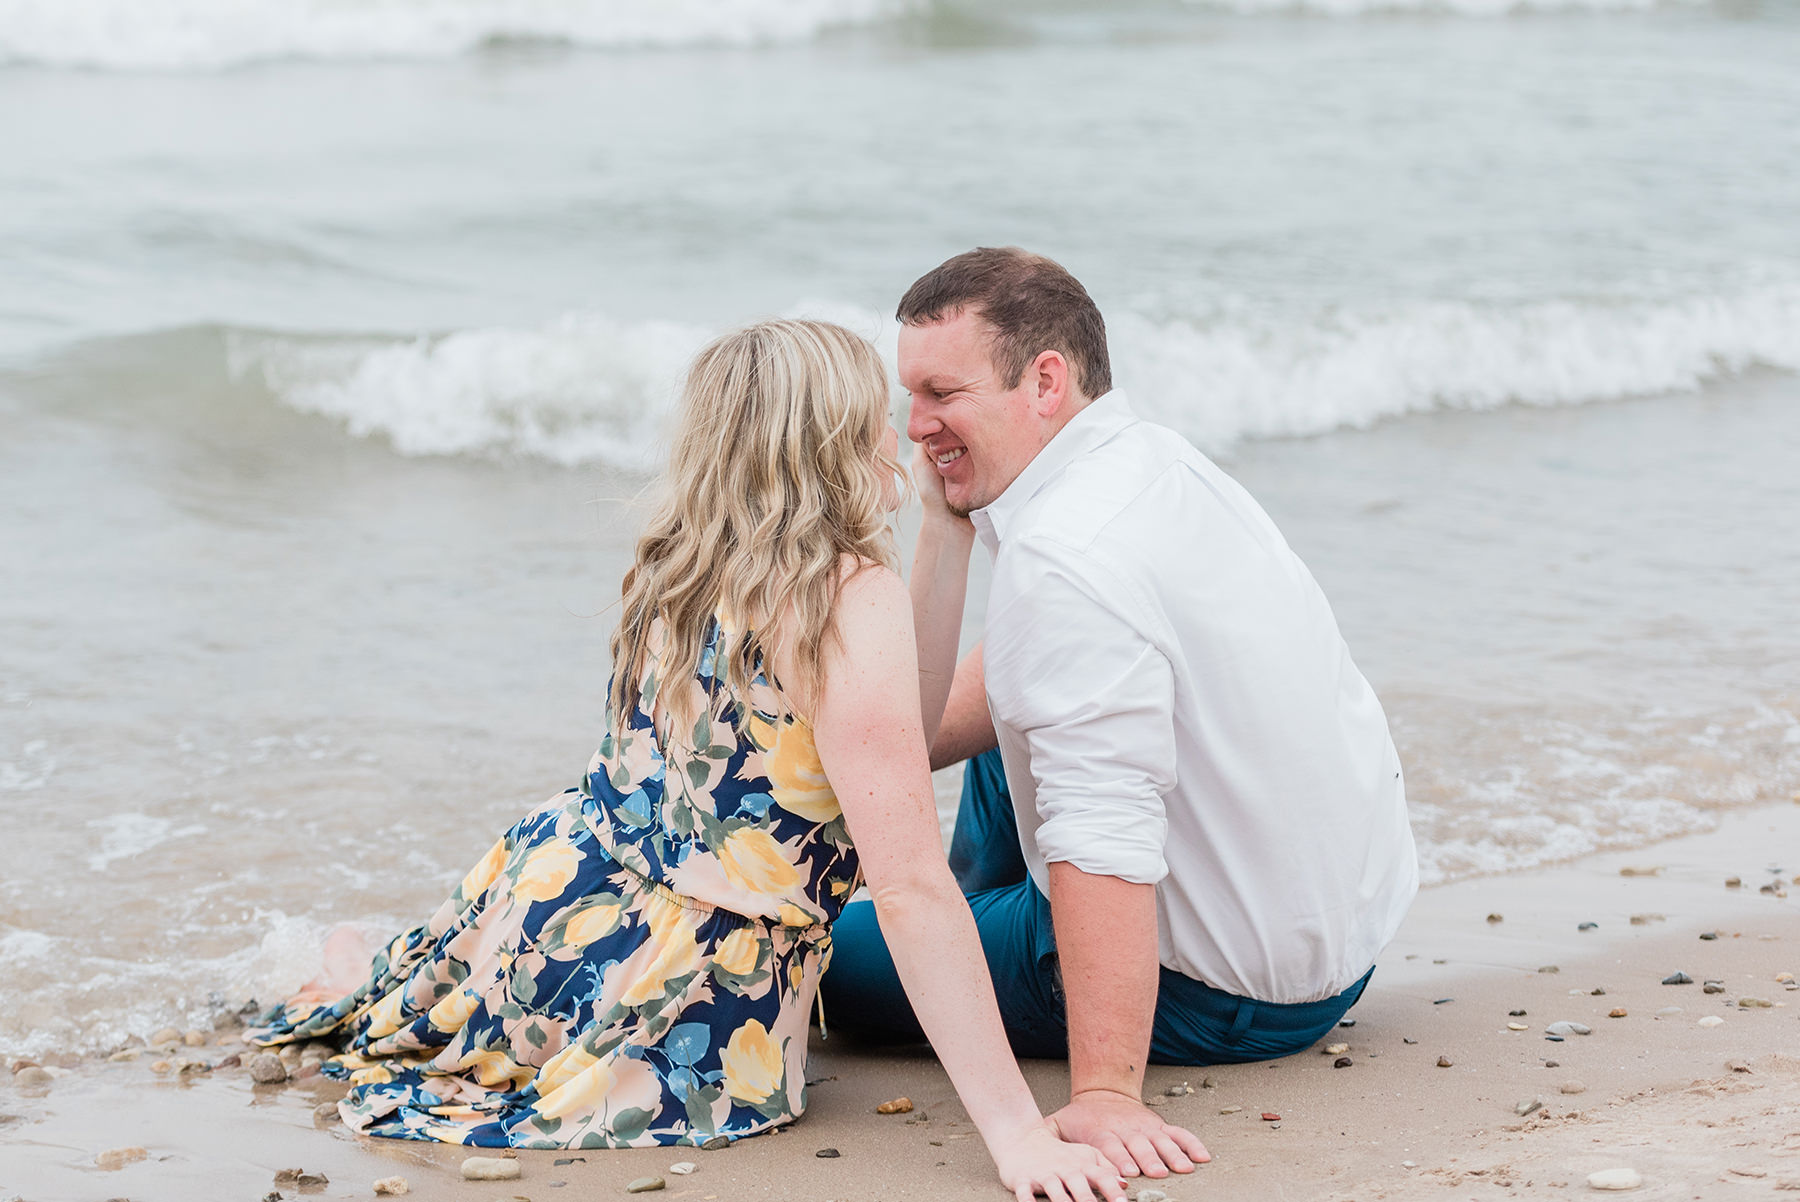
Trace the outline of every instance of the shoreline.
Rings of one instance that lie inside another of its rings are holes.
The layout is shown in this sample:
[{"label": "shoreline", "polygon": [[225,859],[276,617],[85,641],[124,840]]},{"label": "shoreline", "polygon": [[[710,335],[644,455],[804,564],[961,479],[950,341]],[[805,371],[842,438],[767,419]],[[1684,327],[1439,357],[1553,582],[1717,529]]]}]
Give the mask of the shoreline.
[{"label": "shoreline", "polygon": [[[1192,1176],[1131,1183],[1175,1199],[1213,1197],[1368,1199],[1554,1197],[1585,1190],[1588,1172],[1629,1166],[1644,1178],[1637,1198],[1709,1197],[1728,1182],[1755,1197],[1800,1187],[1800,995],[1779,973],[1800,973],[1800,935],[1791,898],[1759,891],[1766,882],[1800,892],[1800,803],[1724,812],[1715,831],[1530,872],[1465,880],[1424,889],[1341,1038],[1351,1064],[1315,1051],[1260,1065],[1150,1069],[1146,1096],[1170,1119],[1196,1129],[1215,1157]],[[352,1138],[334,1121],[315,1128],[313,1109],[343,1089],[323,1078],[255,1087],[241,1066],[192,1075],[151,1073],[154,1051],[125,1062],[69,1059],[48,1086],[0,1085],[0,1199],[54,1202],[123,1197],[135,1202],[220,1197],[372,1198],[374,1180],[400,1174],[421,1197],[490,1202],[496,1197],[621,1196],[632,1179],[662,1175],[670,1200],[1001,1198],[985,1152],[937,1064],[925,1050],[870,1050],[814,1037],[808,1114],[794,1127],[714,1153],[690,1149],[520,1153],[521,1179],[500,1184],[461,1181],[456,1166],[480,1149]],[[1040,1104],[1053,1109],[1066,1085],[1066,1065],[1039,1061],[1024,1066]],[[217,1061],[242,1048],[228,1030],[207,1048],[176,1047],[168,1057]],[[274,1173],[290,1166],[326,1174],[329,1185],[304,1191],[274,1185]],[[111,1172],[94,1165],[99,1152],[140,1145],[147,1158]],[[1543,1028],[1555,1020],[1585,1024],[1593,1033],[1549,1042]],[[876,1116],[875,1104],[904,1094],[918,1106],[910,1116]],[[668,1174],[682,1160],[697,1164],[692,1176]],[[1706,979],[1723,981],[1723,993],[1703,993]],[[1680,970],[1693,984],[1661,983]]]}]

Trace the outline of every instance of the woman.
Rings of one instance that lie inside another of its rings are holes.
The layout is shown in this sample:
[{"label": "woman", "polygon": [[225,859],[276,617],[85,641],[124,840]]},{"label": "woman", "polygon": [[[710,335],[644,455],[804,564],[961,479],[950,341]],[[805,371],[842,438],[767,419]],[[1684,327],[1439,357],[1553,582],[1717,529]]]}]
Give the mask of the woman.
[{"label": "woman", "polygon": [[327,1037],[346,1049],[326,1066],[354,1086],[339,1108],[348,1125],[371,1134],[489,1146],[577,1148],[687,1144],[752,1135],[792,1121],[804,1110],[806,1034],[834,918],[865,877],[914,1008],[1007,1184],[1019,1196],[1124,1198],[1118,1175],[1088,1146],[1063,1143],[1040,1115],[1008,1050],[974,923],[942,855],[923,738],[910,604],[898,574],[889,517],[900,501],[895,433],[887,423],[885,369],[867,341],[827,323],[776,320],[723,337],[701,352],[688,377],[663,500],[625,577],[605,735],[581,785],[533,810],[498,841],[429,922],[395,937],[336,1002],[296,997],[251,1038],[262,1045]]}]

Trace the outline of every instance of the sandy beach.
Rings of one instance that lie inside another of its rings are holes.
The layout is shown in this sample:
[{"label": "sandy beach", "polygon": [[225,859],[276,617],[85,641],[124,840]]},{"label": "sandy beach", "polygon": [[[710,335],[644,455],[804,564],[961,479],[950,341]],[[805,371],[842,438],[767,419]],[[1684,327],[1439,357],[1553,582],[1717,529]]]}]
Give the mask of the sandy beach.
[{"label": "sandy beach", "polygon": [[[1132,1183],[1133,1196],[1350,1200],[1551,1197],[1590,1192],[1589,1173],[1628,1168],[1642,1178],[1633,1196],[1658,1199],[1762,1196],[1800,1188],[1800,1001],[1789,975],[1800,969],[1800,933],[1789,894],[1800,871],[1800,803],[1727,813],[1714,832],[1530,873],[1475,879],[1426,890],[1338,1039],[1349,1047],[1243,1067],[1151,1069],[1150,1101],[1203,1136],[1215,1159],[1192,1176]],[[0,1094],[0,1197],[40,1202],[285,1198],[372,1198],[376,1179],[403,1176],[416,1196],[457,1200],[621,1196],[634,1179],[660,1175],[671,1201],[1000,1198],[984,1149],[929,1050],[874,1051],[815,1037],[809,1112],[795,1127],[725,1149],[520,1154],[516,1181],[464,1182],[458,1166],[478,1150],[354,1138],[316,1110],[342,1090],[321,1077],[254,1086],[244,1068],[218,1063],[244,1049],[228,1028],[203,1047],[125,1048],[121,1059],[44,1059],[54,1079],[26,1071]],[[1031,1061],[1026,1073],[1046,1109],[1067,1086],[1063,1064]],[[275,1174],[290,1167],[325,1176],[328,1185],[277,1186]],[[138,1146],[145,1156],[112,1171],[97,1166],[102,1153]],[[916,1108],[908,1115],[876,1115],[876,1105],[904,1095]],[[1591,1031],[1549,1040],[1545,1028],[1564,1021]],[[181,1074],[184,1059],[217,1067]],[[1679,971],[1693,983],[1664,984]]]}]

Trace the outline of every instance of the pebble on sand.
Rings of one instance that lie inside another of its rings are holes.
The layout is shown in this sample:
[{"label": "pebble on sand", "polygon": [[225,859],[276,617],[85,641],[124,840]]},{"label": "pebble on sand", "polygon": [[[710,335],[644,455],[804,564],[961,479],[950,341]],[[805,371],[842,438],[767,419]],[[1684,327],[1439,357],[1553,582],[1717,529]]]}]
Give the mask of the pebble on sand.
[{"label": "pebble on sand", "polygon": [[1627,866],[1619,869],[1619,875],[1623,877],[1653,877],[1659,875],[1662,870],[1660,866],[1654,867],[1637,867]]},{"label": "pebble on sand", "polygon": [[1725,1067],[1731,1072],[1748,1074],[1753,1072],[1751,1067],[1746,1061],[1739,1059],[1734,1059],[1726,1062]]},{"label": "pebble on sand", "polygon": [[1596,929],[1598,928],[1598,923],[1591,921],[1585,921],[1578,924],[1578,932],[1583,932]]},{"label": "pebble on sand", "polygon": [[1164,1096],[1175,1097],[1191,1095],[1195,1092],[1194,1087],[1185,1081],[1176,1085],[1171,1085],[1164,1090]]},{"label": "pebble on sand", "polygon": [[1615,1168],[1588,1174],[1587,1183],[1590,1189],[1608,1191],[1625,1191],[1637,1189],[1642,1183],[1641,1175],[1631,1168]]},{"label": "pebble on sand", "polygon": [[1723,1025],[1725,1020],[1719,1016],[1709,1015],[1697,1020],[1697,1026],[1704,1028],[1714,1028]]},{"label": "pebble on sand", "polygon": [[1135,1202],[1169,1202],[1169,1195],[1159,1189],[1142,1189],[1135,1196]]},{"label": "pebble on sand", "polygon": [[815,1157],[822,1159],[835,1159],[841,1156],[840,1151],[834,1147],[826,1147],[815,1152]]},{"label": "pebble on sand", "polygon": [[696,1165],[692,1162],[683,1161],[670,1165],[668,1171],[674,1175],[689,1175],[695,1171]]},{"label": "pebble on sand", "polygon": [[521,1174],[521,1166],[519,1161],[512,1159],[480,1157],[469,1157],[461,1163],[461,1176],[466,1180],[509,1180],[518,1179]]},{"label": "pebble on sand", "polygon": [[1334,1062],[1334,1067],[1339,1069],[1351,1067],[1354,1063],[1351,1057],[1347,1056],[1340,1056]]},{"label": "pebble on sand", "polygon": [[1716,994],[1723,993],[1725,989],[1724,983],[1719,980],[1708,980],[1703,983],[1703,992],[1707,994]]},{"label": "pebble on sand", "polygon": [[1508,1012],[1510,1017],[1522,1017],[1526,1016],[1527,1012],[1525,1009],[1515,1009]]},{"label": "pebble on sand", "polygon": [[1566,1037],[1570,1035],[1584,1036],[1591,1034],[1591,1029],[1582,1023],[1564,1020],[1551,1023],[1545,1028],[1546,1034]]},{"label": "pebble on sand", "polygon": [[206,1045],[208,1041],[206,1034],[196,1029],[185,1032],[182,1036],[182,1041],[185,1046],[192,1047],[201,1047]]},{"label": "pebble on sand", "polygon": [[253,1057],[249,1063],[249,1070],[252,1080],[259,1084],[276,1084],[286,1081],[288,1077],[288,1069],[279,1056],[272,1053],[264,1052]]},{"label": "pebble on sand", "polygon": [[1509,1022],[1506,1027],[1512,1031],[1525,1031],[1529,1029],[1527,1024],[1513,1022]]},{"label": "pebble on sand", "polygon": [[1733,889],[1740,888],[1742,884],[1741,878],[1736,876],[1732,876],[1725,879],[1725,887]]},{"label": "pebble on sand", "polygon": [[1613,1018],[1623,1018],[1628,1016],[1628,1011],[1622,1007],[1617,1007],[1609,1011],[1608,1017]]},{"label": "pebble on sand", "polygon": [[340,1119],[338,1104],[334,1102],[324,1102],[313,1107],[312,1116],[315,1125],[327,1125]]},{"label": "pebble on sand", "polygon": [[151,1063],[149,1066],[150,1071],[157,1074],[166,1074],[173,1070],[173,1066],[169,1060],[164,1059],[160,1059]]},{"label": "pebble on sand", "polygon": [[1587,1086],[1579,1080],[1570,1080],[1562,1083],[1559,1087],[1560,1094],[1568,1095],[1577,1095],[1586,1092]]},{"label": "pebble on sand", "polygon": [[22,1067],[16,1070],[13,1075],[14,1084],[22,1088],[37,1088],[46,1087],[54,1081],[56,1076],[43,1067],[34,1064]]},{"label": "pebble on sand", "polygon": [[1324,1054],[1328,1055],[1337,1056],[1345,1054],[1351,1049],[1349,1044],[1340,1042],[1328,1045],[1324,1050]]},{"label": "pebble on sand", "polygon": [[1453,1062],[1446,1056],[1441,1055],[1437,1061],[1437,1067],[1444,1068],[1448,1068],[1453,1066]]},{"label": "pebble on sand", "polygon": [[410,1186],[406,1178],[402,1176],[392,1176],[373,1181],[373,1191],[378,1196],[395,1196],[409,1194]]},{"label": "pebble on sand", "polygon": [[1491,913],[1486,916],[1486,921],[1491,924],[1496,924],[1504,921],[1503,915],[1499,913]]},{"label": "pebble on sand", "polygon": [[716,1151],[729,1149],[733,1141],[730,1136],[723,1135],[716,1135],[704,1141],[700,1146],[703,1151]]},{"label": "pebble on sand", "polygon": [[148,1153],[143,1146],[126,1146],[107,1150],[95,1156],[95,1163],[98,1168],[108,1171],[116,1171],[126,1165],[147,1159]]},{"label": "pebble on sand", "polygon": [[1774,980],[1776,983],[1787,984],[1794,983],[1796,979],[1794,973],[1782,972],[1775,975]]},{"label": "pebble on sand", "polygon": [[1560,973],[1560,967],[1556,965],[1545,965],[1538,968],[1537,972],[1541,974],[1556,974]]},{"label": "pebble on sand", "polygon": [[1700,933],[1699,938],[1703,941],[1716,941],[1719,937],[1718,931],[1708,931]]},{"label": "pebble on sand", "polygon": [[632,1181],[625,1188],[626,1192],[632,1194],[664,1190],[666,1186],[664,1178],[652,1176],[640,1178]]},{"label": "pebble on sand", "polygon": [[1663,979],[1661,983],[1665,985],[1684,985],[1693,983],[1693,979],[1689,975],[1682,971],[1676,971]]},{"label": "pebble on sand", "polygon": [[1262,1112],[1261,1117],[1262,1121],[1271,1123],[1280,1122],[1282,1117],[1280,1114],[1271,1112]]},{"label": "pebble on sand", "polygon": [[1518,1102],[1514,1108],[1514,1113],[1521,1117],[1529,1116],[1542,1108],[1543,1104],[1539,1098]]},{"label": "pebble on sand", "polygon": [[1772,1008],[1772,1002],[1764,998],[1746,996],[1739,998],[1737,1003],[1740,1008]]},{"label": "pebble on sand", "polygon": [[1655,922],[1661,922],[1666,920],[1666,916],[1659,913],[1640,913],[1631,915],[1629,919],[1629,925],[1648,925]]},{"label": "pebble on sand", "polygon": [[178,1043],[182,1037],[182,1033],[175,1027],[165,1027],[155,1032],[149,1039],[149,1043],[153,1045],[166,1045]]},{"label": "pebble on sand", "polygon": [[901,1097],[880,1104],[875,1108],[877,1113],[886,1115],[910,1113],[914,1108],[912,1101],[906,1097]]}]

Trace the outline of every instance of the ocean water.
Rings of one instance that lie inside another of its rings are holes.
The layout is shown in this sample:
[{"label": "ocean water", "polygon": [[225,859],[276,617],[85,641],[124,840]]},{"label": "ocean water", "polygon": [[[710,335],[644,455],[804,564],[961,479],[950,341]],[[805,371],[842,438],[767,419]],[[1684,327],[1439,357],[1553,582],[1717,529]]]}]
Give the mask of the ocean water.
[{"label": "ocean water", "polygon": [[1773,0],[1235,0],[1231,3],[757,0],[628,5],[607,0],[0,0],[0,811],[16,835],[0,844],[0,1052],[89,1048],[303,980],[330,925],[418,918],[522,807],[577,780],[602,718],[608,612],[682,364],[711,333],[766,314],[803,313],[845,320],[892,353],[892,303],[918,273],[969,245],[1019,243],[1055,255],[1085,280],[1109,318],[1116,374],[1140,410],[1214,453],[1259,496],[1321,579],[1401,744],[1427,880],[1511,870],[1705,827],[1721,808],[1789,798],[1800,782],[1800,71],[1800,10]]}]

